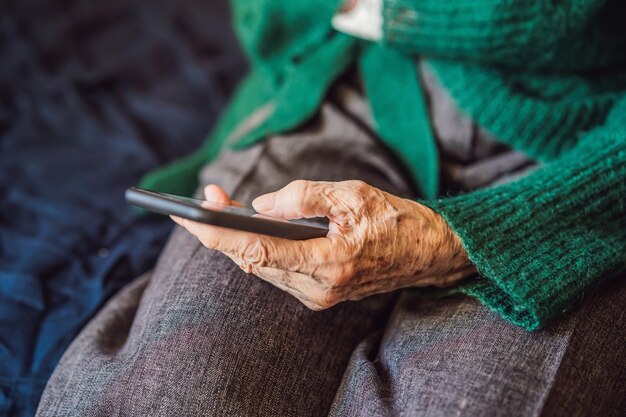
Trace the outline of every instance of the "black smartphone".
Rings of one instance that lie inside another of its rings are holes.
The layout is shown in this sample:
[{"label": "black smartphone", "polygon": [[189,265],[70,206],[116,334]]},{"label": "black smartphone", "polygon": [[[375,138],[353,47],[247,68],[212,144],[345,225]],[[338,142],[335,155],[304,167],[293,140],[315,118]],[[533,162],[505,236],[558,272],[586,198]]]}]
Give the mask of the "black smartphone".
[{"label": "black smartphone", "polygon": [[156,192],[138,188],[132,187],[125,192],[125,199],[132,205],[160,214],[177,216],[207,224],[294,240],[302,240],[323,237],[328,233],[328,226],[317,222],[302,220],[296,220],[288,221],[276,219],[257,213],[253,209],[221,204],[198,199],[191,198]]}]

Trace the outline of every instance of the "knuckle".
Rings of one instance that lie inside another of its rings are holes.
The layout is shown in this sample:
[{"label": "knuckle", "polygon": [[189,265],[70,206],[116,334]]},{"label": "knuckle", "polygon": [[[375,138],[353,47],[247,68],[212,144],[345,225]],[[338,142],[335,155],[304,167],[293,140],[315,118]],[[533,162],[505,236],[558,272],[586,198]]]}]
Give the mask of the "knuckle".
[{"label": "knuckle", "polygon": [[287,188],[289,192],[295,193],[296,195],[301,196],[305,195],[309,189],[311,185],[311,182],[306,180],[295,180],[290,183]]},{"label": "knuckle", "polygon": [[345,186],[347,200],[352,208],[357,212],[362,210],[365,206],[367,201],[370,194],[371,188],[368,184],[362,181],[358,180],[347,181],[346,188]]},{"label": "knuckle", "polygon": [[279,191],[280,199],[283,201],[288,201],[297,208],[306,201],[307,197],[311,192],[312,182],[305,180],[295,180],[288,184],[286,187]]},{"label": "knuckle", "polygon": [[348,185],[351,190],[357,193],[362,194],[368,191],[370,187],[367,183],[361,180],[350,180],[349,182],[348,180]]},{"label": "knuckle", "polygon": [[256,274],[256,268],[253,267],[253,266],[242,261],[241,261],[237,263],[240,269],[244,272],[248,274]]},{"label": "knuckle", "polygon": [[237,255],[241,259],[252,266],[257,267],[262,267],[267,266],[269,258],[268,256],[269,252],[268,243],[258,239],[253,239],[255,240],[245,242],[240,246]]}]

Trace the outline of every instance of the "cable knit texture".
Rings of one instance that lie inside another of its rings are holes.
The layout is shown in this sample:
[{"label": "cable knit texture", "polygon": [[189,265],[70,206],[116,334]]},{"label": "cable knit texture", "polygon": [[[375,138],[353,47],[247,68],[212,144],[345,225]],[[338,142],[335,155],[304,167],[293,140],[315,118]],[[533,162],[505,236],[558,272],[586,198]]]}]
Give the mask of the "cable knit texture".
[{"label": "cable knit texture", "polygon": [[625,70],[604,72],[601,77],[595,75],[528,73],[518,73],[467,64],[460,64],[434,58],[430,64],[440,81],[449,91],[459,106],[478,124],[488,130],[501,141],[542,162],[549,161],[577,144],[579,134],[603,123],[608,113],[626,90],[626,74]]},{"label": "cable knit texture", "polygon": [[[537,329],[563,311],[571,308],[602,280],[626,273],[626,52],[626,17],[621,0],[386,0],[383,7],[383,41],[374,45],[332,30],[330,22],[339,5],[337,0],[233,0],[235,25],[252,67],[204,148],[179,163],[165,167],[145,178],[144,187],[175,193],[190,193],[196,185],[197,170],[225,147],[245,147],[272,134],[292,130],[314,114],[332,83],[352,64],[358,65],[380,137],[405,165],[427,204],[444,216],[460,237],[482,277],[463,289],[508,320],[527,329]],[[515,182],[451,198],[433,199],[437,186],[437,155],[415,65],[411,61],[417,56],[424,58],[462,111],[504,143],[543,163],[539,170]]]}]

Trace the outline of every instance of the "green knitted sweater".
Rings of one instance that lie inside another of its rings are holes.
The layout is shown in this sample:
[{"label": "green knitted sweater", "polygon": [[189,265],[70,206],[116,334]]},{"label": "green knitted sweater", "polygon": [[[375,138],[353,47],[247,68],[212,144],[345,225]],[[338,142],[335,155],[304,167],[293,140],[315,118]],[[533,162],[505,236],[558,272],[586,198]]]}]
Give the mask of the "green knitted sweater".
[{"label": "green knitted sweater", "polygon": [[[329,86],[352,64],[358,65],[380,137],[408,168],[427,205],[442,214],[463,241],[471,259],[476,265],[481,277],[459,289],[475,297],[508,320],[529,330],[537,329],[562,312],[569,309],[602,280],[626,274],[626,47],[626,18],[618,0],[385,0],[383,40],[374,45],[334,31],[329,24],[337,8],[337,0],[233,0],[234,24],[252,67],[207,143],[194,155],[146,176],[143,186],[168,192],[191,193],[196,185],[197,170],[226,147],[243,148],[271,134],[293,129],[316,112]],[[518,181],[454,197],[438,196],[438,157],[414,61],[414,56],[424,57],[462,110],[507,145],[524,152],[542,163],[538,170]]]}]

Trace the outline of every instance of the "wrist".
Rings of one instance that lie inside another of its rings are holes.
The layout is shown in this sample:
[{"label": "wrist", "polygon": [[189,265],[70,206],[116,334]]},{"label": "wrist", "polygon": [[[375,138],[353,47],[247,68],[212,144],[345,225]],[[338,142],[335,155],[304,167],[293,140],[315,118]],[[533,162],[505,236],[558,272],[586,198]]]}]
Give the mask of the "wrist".
[{"label": "wrist", "polygon": [[[418,233],[427,238],[426,246],[432,248],[431,261],[431,265],[436,269],[436,273],[447,273],[460,270],[467,270],[470,272],[475,272],[475,268],[473,264],[470,260],[461,238],[451,227],[444,217],[429,207],[412,200],[408,200],[414,207],[419,223],[417,227]],[[421,252],[423,257],[424,245],[418,245]]]}]

